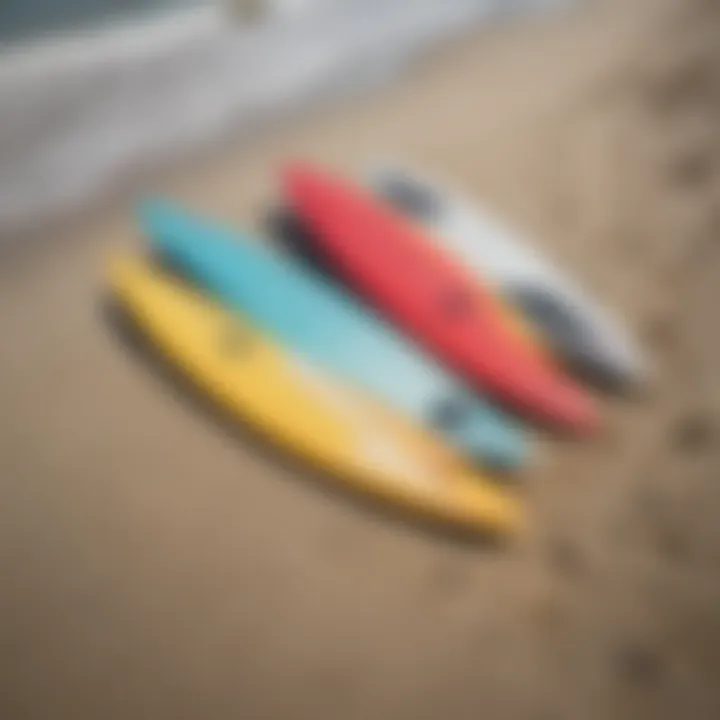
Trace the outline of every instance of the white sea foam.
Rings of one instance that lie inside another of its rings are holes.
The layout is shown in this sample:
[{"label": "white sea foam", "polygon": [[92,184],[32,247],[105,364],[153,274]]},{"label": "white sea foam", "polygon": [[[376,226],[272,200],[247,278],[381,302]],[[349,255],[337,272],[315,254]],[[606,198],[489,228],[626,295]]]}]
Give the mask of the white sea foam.
[{"label": "white sea foam", "polygon": [[207,141],[229,127],[243,127],[335,89],[350,89],[389,79],[414,52],[471,25],[490,21],[503,13],[560,4],[558,0],[275,0],[278,12],[258,25],[241,27],[228,22],[226,14],[213,4],[183,10],[89,35],[15,47],[0,54],[0,230],[23,226],[39,216],[81,205],[107,189],[114,180],[138,164],[147,165]]}]

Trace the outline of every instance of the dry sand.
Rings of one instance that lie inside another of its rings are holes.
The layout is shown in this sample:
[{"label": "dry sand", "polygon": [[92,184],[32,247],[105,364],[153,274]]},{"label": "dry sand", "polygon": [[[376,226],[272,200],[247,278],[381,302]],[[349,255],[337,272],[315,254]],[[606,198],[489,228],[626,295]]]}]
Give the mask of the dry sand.
[{"label": "dry sand", "polygon": [[419,64],[397,87],[263,132],[253,144],[231,143],[201,162],[143,183],[227,220],[249,223],[273,192],[274,169],[287,156],[303,155],[355,173],[368,161],[391,153],[449,178],[509,217],[622,312],[654,364],[655,378],[643,397],[607,404],[608,433],[584,444],[544,443],[541,465],[528,475],[525,492],[533,526],[527,537],[505,550],[462,545],[375,514],[298,479],[297,473],[212,424],[116,342],[95,310],[107,252],[137,241],[128,199],[83,218],[32,248],[7,256],[0,270],[0,401],[2,406],[0,536],[0,718],[202,720],[270,718],[432,720],[720,718],[720,469],[718,332],[714,327],[720,277],[720,183],[718,14],[709,2],[614,2],[546,23],[473,36]]}]

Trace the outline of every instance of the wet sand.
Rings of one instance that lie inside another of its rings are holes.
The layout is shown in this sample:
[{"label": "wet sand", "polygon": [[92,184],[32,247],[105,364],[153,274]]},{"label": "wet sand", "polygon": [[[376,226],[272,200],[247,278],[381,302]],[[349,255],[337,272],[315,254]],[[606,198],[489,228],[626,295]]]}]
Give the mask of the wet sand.
[{"label": "wet sand", "polygon": [[229,142],[208,157],[134,185],[132,190],[168,193],[228,221],[254,225],[272,195],[275,170],[285,157],[308,157],[355,174],[368,162],[391,154],[446,177],[512,220],[621,313],[653,362],[654,380],[641,396],[606,403],[607,433],[588,443],[542,442],[540,463],[527,476],[524,490],[531,522],[527,536],[503,550],[459,543],[373,513],[298,477],[299,472],[211,422],[118,342],[98,311],[107,254],[137,242],[130,194],[10,255],[0,267],[0,390],[3,430],[0,440],[0,641],[4,662],[0,683],[0,717],[18,719],[342,718],[530,720],[720,718],[720,472],[718,334],[714,329],[720,274],[720,145],[717,135],[720,89],[719,14],[702,2],[613,2],[538,25],[481,33],[421,61],[397,86],[266,130],[251,142]]}]

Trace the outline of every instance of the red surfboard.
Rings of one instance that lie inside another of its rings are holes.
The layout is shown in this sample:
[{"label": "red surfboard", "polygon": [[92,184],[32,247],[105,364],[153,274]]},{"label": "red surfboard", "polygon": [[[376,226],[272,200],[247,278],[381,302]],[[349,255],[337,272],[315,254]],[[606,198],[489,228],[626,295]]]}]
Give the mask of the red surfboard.
[{"label": "red surfboard", "polygon": [[519,337],[504,320],[495,296],[448,254],[427,240],[420,230],[365,191],[311,166],[295,165],[286,168],[283,179],[286,198],[313,234],[314,240],[343,278],[398,326],[472,384],[533,419],[575,431],[590,431],[597,423],[596,411],[589,396]]}]

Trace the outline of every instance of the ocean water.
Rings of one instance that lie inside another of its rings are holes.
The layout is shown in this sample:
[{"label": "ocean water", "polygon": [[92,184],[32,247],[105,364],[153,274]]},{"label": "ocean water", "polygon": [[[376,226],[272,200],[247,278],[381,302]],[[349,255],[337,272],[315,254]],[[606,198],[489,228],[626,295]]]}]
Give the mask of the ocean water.
[{"label": "ocean water", "polygon": [[0,42],[16,42],[68,31],[91,27],[99,24],[111,22],[115,19],[130,16],[136,16],[155,11],[191,5],[198,0],[8,0],[0,3]]},{"label": "ocean water", "polygon": [[[122,19],[150,17],[160,12],[178,10],[205,5],[222,4],[239,6],[244,2],[249,5],[253,0],[10,0],[0,3],[0,43],[15,43],[66,32],[78,31],[109,24]],[[260,0],[270,16],[278,17],[311,12],[328,5],[348,5],[359,0]]]},{"label": "ocean water", "polygon": [[0,4],[0,39],[15,41],[0,48],[0,230],[18,228],[91,201],[136,167],[151,165],[195,147],[231,128],[246,128],[340,90],[346,92],[391,80],[418,51],[468,28],[567,4],[562,0],[272,0],[268,16],[249,26],[229,21],[227,4],[197,0],[14,0]]}]

